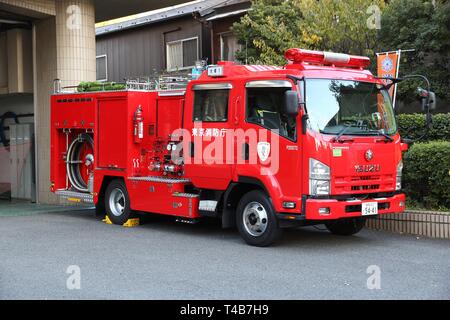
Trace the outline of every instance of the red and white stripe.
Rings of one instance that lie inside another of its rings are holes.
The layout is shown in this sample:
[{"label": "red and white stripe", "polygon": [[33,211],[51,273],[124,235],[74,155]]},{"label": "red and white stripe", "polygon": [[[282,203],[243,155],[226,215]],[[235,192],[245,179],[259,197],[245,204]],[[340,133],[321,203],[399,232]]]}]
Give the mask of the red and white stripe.
[{"label": "red and white stripe", "polygon": [[256,65],[246,65],[247,70],[251,71],[252,72],[271,71],[277,70],[281,70],[283,68],[275,66]]}]

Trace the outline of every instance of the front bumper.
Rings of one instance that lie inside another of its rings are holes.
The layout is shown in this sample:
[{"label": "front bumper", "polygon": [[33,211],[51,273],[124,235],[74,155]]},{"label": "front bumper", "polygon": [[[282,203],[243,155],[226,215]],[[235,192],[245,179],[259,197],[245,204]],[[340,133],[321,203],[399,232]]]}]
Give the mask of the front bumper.
[{"label": "front bumper", "polygon": [[[393,213],[403,213],[405,210],[405,200],[406,198],[404,194],[398,194],[391,197],[362,200],[348,200],[326,199],[307,199],[305,206],[305,220],[330,220],[355,217],[362,217],[362,203],[369,202],[378,202],[378,215]],[[319,210],[323,208],[329,208],[329,214],[321,214]],[[370,218],[374,216],[366,216]]]}]

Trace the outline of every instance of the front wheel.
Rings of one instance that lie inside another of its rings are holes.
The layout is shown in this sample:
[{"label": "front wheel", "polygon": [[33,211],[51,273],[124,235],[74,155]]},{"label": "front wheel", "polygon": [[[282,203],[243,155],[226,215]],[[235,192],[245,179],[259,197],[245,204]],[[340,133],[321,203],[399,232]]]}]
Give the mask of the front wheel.
[{"label": "front wheel", "polygon": [[242,197],[237,208],[236,217],[237,226],[241,236],[246,242],[248,244],[253,246],[264,247],[271,245],[281,236],[282,231],[279,226],[275,213],[275,211],[269,198],[263,191],[251,191]]},{"label": "front wheel", "polygon": [[350,236],[355,234],[359,232],[364,227],[366,220],[366,218],[362,218],[358,217],[360,218],[352,218],[341,220],[333,221],[326,224],[326,228],[333,234],[344,236]]},{"label": "front wheel", "polygon": [[123,225],[131,216],[130,202],[127,190],[125,185],[122,180],[113,180],[108,186],[105,193],[105,206],[107,214],[112,223],[119,225]]}]

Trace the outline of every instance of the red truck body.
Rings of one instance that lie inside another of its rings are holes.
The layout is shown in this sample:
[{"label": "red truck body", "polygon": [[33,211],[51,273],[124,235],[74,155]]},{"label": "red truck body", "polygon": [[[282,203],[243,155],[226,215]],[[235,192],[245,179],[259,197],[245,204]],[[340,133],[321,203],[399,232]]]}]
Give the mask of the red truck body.
[{"label": "red truck body", "polygon": [[[120,204],[134,211],[148,212],[175,216],[189,221],[206,216],[221,217],[225,228],[236,224],[236,212],[244,195],[256,190],[266,193],[279,224],[315,224],[376,214],[399,213],[405,210],[405,197],[399,190],[399,172],[404,146],[397,131],[391,133],[389,138],[369,130],[363,119],[358,126],[349,124],[336,126],[345,132],[325,133],[321,130],[314,130],[308,123],[308,113],[311,120],[321,124],[320,111],[313,111],[314,97],[308,95],[320,81],[330,79],[332,84],[338,83],[341,97],[360,85],[373,85],[381,89],[383,83],[351,59],[344,63],[307,60],[299,49],[300,59],[293,58],[285,68],[262,66],[247,66],[224,62],[213,68],[220,70],[204,71],[198,79],[190,81],[185,89],[167,90],[133,90],[54,94],[51,98],[51,173],[52,191],[69,200],[79,202],[93,202],[102,213],[107,213],[112,200],[105,196],[112,181],[122,181],[126,188],[126,204]],[[287,90],[297,92],[301,103],[298,114],[287,120],[272,111],[257,109],[257,114],[264,115],[255,122],[249,114],[249,105],[258,99],[258,94],[277,98]],[[218,121],[204,121],[196,116],[198,106],[210,106],[207,101],[213,97],[219,99],[222,94],[226,100],[226,114]],[[311,184],[318,183],[312,176],[317,173],[320,181],[321,168],[325,168],[326,178],[321,182],[326,194],[311,194]],[[372,134],[347,134],[346,126],[359,130]],[[369,113],[376,123],[386,111]],[[285,134],[272,129],[270,123],[275,121]],[[173,161],[173,154],[181,151],[181,158]],[[311,173],[311,166],[318,164],[319,171]],[[370,203],[372,207],[363,209],[365,203]],[[384,97],[379,92],[376,100]],[[333,93],[328,97],[338,97]]]}]

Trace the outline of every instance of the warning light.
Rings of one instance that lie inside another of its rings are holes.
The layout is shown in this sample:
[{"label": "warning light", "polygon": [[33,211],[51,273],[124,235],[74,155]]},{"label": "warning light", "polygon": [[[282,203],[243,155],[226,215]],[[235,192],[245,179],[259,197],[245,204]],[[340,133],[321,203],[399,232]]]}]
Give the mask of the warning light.
[{"label": "warning light", "polygon": [[346,54],[329,52],[306,50],[297,48],[292,48],[287,50],[285,54],[285,58],[290,61],[296,64],[307,63],[311,64],[326,65],[331,65],[340,67],[359,68],[365,68],[369,66],[371,62],[368,57],[350,55]]}]

